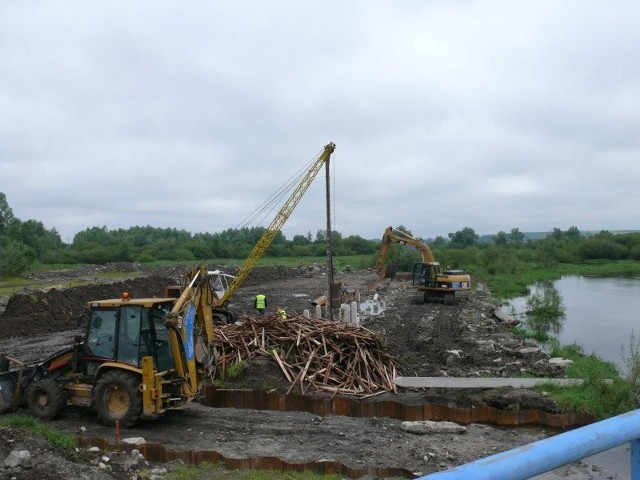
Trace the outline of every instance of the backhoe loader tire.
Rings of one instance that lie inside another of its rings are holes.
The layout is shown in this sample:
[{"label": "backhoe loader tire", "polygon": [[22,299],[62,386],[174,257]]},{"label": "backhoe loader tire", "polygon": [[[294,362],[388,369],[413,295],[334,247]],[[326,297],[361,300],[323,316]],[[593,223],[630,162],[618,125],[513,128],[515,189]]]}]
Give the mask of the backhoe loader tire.
[{"label": "backhoe loader tire", "polygon": [[233,314],[227,310],[223,309],[213,309],[213,316],[214,324],[218,326],[227,325],[234,323]]},{"label": "backhoe loader tire", "polygon": [[53,379],[49,379],[45,378],[31,383],[26,390],[26,397],[29,410],[36,416],[45,420],[50,420],[59,416],[62,412],[67,403],[64,389]]},{"label": "backhoe loader tire", "polygon": [[132,426],[137,422],[141,415],[142,411],[142,395],[139,389],[141,379],[139,375],[125,371],[112,370],[106,373],[101,377],[97,381],[94,388],[94,404],[99,418],[104,425],[109,426],[114,426],[118,420],[121,426],[127,428]]}]

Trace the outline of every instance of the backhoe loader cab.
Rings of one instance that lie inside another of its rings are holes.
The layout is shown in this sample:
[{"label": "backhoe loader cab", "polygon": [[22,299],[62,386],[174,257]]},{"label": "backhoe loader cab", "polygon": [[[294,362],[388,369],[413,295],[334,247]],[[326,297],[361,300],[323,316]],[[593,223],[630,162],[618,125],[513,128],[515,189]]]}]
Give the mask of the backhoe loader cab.
[{"label": "backhoe loader cab", "polygon": [[169,342],[169,334],[164,322],[167,314],[171,309],[174,299],[150,299],[148,300],[108,300],[91,303],[90,317],[82,354],[84,376],[88,379],[93,379],[102,363],[109,361],[121,362],[137,367],[141,367],[143,357],[148,356],[152,357],[154,370],[158,371],[171,370],[175,365]]}]

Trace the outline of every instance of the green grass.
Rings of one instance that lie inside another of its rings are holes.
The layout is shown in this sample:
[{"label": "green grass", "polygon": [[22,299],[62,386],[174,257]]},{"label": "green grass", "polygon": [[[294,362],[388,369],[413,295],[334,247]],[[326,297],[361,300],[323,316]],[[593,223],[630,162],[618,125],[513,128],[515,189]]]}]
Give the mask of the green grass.
[{"label": "green grass", "polygon": [[[58,288],[62,287],[69,288],[93,284],[95,279],[126,279],[135,277],[138,272],[101,272],[93,275],[85,280],[79,279],[75,280],[49,281],[37,281],[31,280],[21,277],[3,277],[0,283],[0,297],[10,296],[26,288],[37,289],[43,289],[55,287]],[[43,269],[40,271],[47,271]]]},{"label": "green grass", "polygon": [[[278,266],[293,267],[306,266],[316,264],[326,266],[327,262],[326,255],[319,257],[263,257],[257,262],[256,266]],[[337,256],[333,258],[334,268],[339,271],[344,270],[348,265],[355,269],[362,269],[371,267],[374,263],[374,255],[353,255],[351,256]],[[240,266],[244,263],[246,259],[209,259],[200,262],[206,264],[213,264],[236,265]],[[179,264],[182,262],[173,262]]]},{"label": "green grass", "polygon": [[610,384],[594,379],[587,379],[581,386],[563,387],[547,384],[539,385],[535,389],[539,391],[546,391],[562,410],[566,412],[580,413],[592,415],[599,420],[607,418],[633,410],[637,408],[637,404],[633,390],[628,382],[620,378],[614,378]]},{"label": "green grass", "polygon": [[501,299],[507,299],[528,294],[530,286],[538,282],[559,280],[563,275],[577,275],[599,277],[640,277],[640,262],[626,260],[622,261],[613,261],[601,262],[595,261],[577,264],[558,264],[548,267],[542,267],[539,263],[525,262],[520,262],[513,272],[490,274],[479,266],[472,275],[472,281],[486,284],[493,295]]},{"label": "green grass", "polygon": [[337,475],[325,475],[309,471],[301,472],[285,472],[265,470],[227,470],[223,463],[204,463],[199,466],[183,465],[170,471],[164,476],[165,480],[196,480],[223,479],[246,480],[279,480],[285,478],[291,480],[340,480],[344,477]]},{"label": "green grass", "polygon": [[[255,264],[258,266],[279,266],[294,267],[311,265],[315,264],[326,265],[327,261],[326,256],[279,257],[263,257]],[[159,267],[190,264],[221,265],[242,265],[246,260],[246,258],[210,258],[196,261],[182,260],[158,260],[151,262],[144,263],[145,266],[152,267]],[[349,265],[355,269],[359,269],[372,267],[375,262],[375,254],[363,255],[334,256],[333,260],[335,268],[339,270]],[[85,264],[39,264],[30,269],[31,272],[40,271],[47,271],[63,269],[70,269],[85,266]],[[96,274],[96,276],[103,276],[107,277],[111,275],[123,276],[122,272],[118,273],[106,273]],[[28,281],[15,276],[16,280]],[[136,273],[132,271],[132,276]]]},{"label": "green grass", "polygon": [[2,277],[2,281],[0,281],[0,296],[10,296],[26,287],[40,288],[38,283],[31,281],[21,277]]},{"label": "green grass", "polygon": [[531,267],[532,268],[521,272],[513,273],[503,273],[492,275],[485,273],[480,273],[477,275],[472,275],[472,282],[477,283],[479,282],[487,285],[490,291],[495,297],[505,299],[527,295],[529,291],[529,286],[538,282],[549,280],[551,281],[560,279],[561,274],[555,270],[551,270]]},{"label": "green grass", "polygon": [[69,435],[59,431],[52,427],[48,424],[41,421],[32,416],[24,414],[10,414],[3,416],[0,422],[0,426],[5,428],[8,427],[25,429],[37,436],[45,439],[49,442],[62,448],[71,450],[75,448],[75,440]]},{"label": "green grass", "polygon": [[[572,360],[574,363],[567,368],[567,377],[572,378],[578,378],[586,380],[582,385],[570,387],[561,387],[546,383],[535,388],[539,391],[546,391],[562,410],[593,415],[598,419],[602,419],[624,413],[637,408],[634,383],[622,378],[618,369],[613,363],[604,360],[594,354],[585,354],[582,347],[576,344],[561,346],[554,340],[550,351],[551,357],[560,357]],[[603,382],[604,379],[611,379],[612,383]]]},{"label": "green grass", "polygon": [[242,376],[248,367],[248,363],[245,361],[240,361],[230,365],[226,368],[225,375],[228,379],[236,379]]},{"label": "green grass", "polygon": [[530,338],[535,340],[540,343],[548,343],[551,339],[549,333],[543,330],[535,330],[531,331],[525,328],[519,327],[514,327],[512,330],[512,334],[526,338]]}]

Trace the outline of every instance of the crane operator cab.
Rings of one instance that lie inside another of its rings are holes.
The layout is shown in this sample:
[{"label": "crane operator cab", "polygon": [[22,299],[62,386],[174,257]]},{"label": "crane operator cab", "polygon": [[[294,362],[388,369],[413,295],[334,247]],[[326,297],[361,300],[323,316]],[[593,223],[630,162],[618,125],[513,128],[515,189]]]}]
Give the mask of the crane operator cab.
[{"label": "crane operator cab", "polygon": [[172,305],[172,301],[168,299],[158,302],[159,299],[141,300],[116,299],[96,302],[91,302],[90,322],[84,344],[83,355],[83,372],[85,377],[90,378],[94,377],[100,365],[108,361],[126,363],[136,367],[141,367],[143,357],[150,355],[153,359],[153,366],[156,371],[168,370],[174,367],[174,363],[165,318]]}]

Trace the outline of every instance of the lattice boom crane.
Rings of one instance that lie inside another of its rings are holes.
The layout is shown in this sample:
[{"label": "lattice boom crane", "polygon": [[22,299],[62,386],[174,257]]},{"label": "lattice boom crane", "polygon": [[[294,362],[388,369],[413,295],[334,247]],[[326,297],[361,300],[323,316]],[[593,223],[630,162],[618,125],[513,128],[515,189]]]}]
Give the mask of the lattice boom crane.
[{"label": "lattice boom crane", "polygon": [[240,286],[269,247],[286,221],[289,217],[321,168],[334,152],[336,145],[331,142],[325,146],[323,151],[314,162],[278,213],[252,250],[227,290],[219,301],[219,306],[225,306],[231,297]]}]

